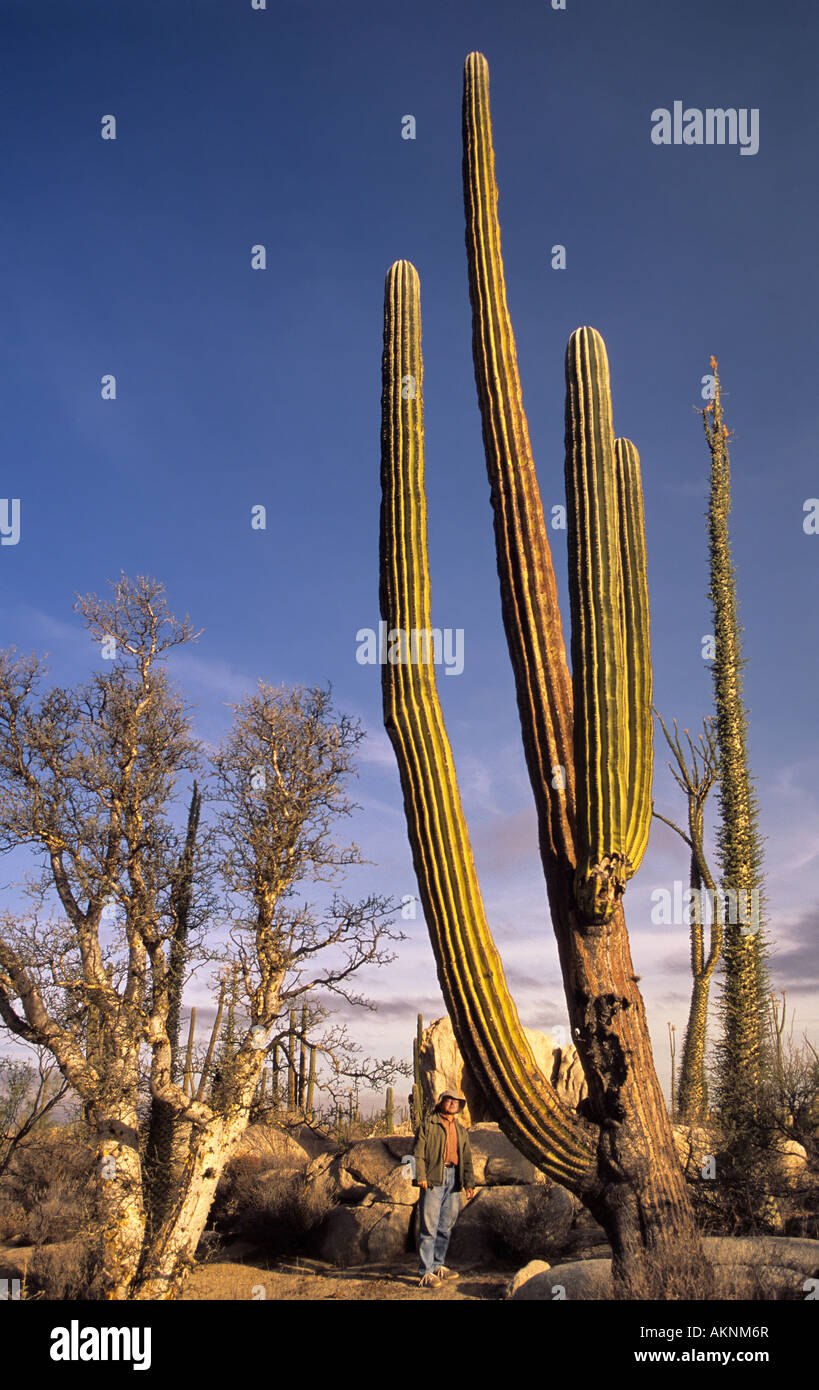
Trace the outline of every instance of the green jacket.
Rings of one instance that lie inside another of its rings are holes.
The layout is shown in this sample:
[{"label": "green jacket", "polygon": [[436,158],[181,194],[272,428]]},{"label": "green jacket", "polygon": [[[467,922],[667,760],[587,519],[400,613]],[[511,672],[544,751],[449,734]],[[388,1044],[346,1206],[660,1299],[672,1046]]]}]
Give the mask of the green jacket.
[{"label": "green jacket", "polygon": [[[413,1152],[415,1163],[415,1174],[414,1185],[418,1186],[423,1180],[431,1187],[442,1185],[444,1180],[444,1166],[443,1161],[446,1139],[445,1123],[433,1112],[424,1119],[415,1137]],[[458,1162],[455,1189],[475,1187],[475,1183],[471,1150],[468,1133],[456,1118],[454,1122],[458,1141]]]}]

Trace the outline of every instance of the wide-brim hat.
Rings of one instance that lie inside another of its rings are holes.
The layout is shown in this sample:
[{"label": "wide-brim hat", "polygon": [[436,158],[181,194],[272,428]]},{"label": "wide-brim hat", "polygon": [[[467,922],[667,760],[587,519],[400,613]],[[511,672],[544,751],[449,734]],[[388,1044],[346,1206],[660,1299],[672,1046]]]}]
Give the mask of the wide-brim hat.
[{"label": "wide-brim hat", "polygon": [[466,1104],[466,1098],[461,1091],[456,1088],[447,1088],[439,1093],[436,1102],[436,1109],[442,1104],[443,1100],[449,1098],[454,1099],[460,1102],[460,1108],[463,1109]]}]

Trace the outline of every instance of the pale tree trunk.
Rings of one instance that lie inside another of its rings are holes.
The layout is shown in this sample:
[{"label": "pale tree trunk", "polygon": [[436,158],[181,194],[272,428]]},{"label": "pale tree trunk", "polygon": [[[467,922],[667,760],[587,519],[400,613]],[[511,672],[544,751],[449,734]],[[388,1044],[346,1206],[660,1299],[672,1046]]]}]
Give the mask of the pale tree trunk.
[{"label": "pale tree trunk", "polygon": [[167,1219],[154,1239],[150,1242],[128,1295],[132,1300],[172,1300],[177,1297],[192,1266],[221,1175],[248,1122],[248,1112],[244,1111],[230,1119],[217,1117],[205,1127],[197,1129],[191,1140],[189,1153],[180,1178],[177,1195]]},{"label": "pale tree trunk", "polygon": [[148,1239],[128,1296],[135,1300],[171,1300],[177,1297],[192,1266],[222,1173],[248,1123],[251,1103],[265,1059],[264,1052],[252,1050],[237,1056],[237,1098],[226,1114],[215,1115],[204,1123],[193,1126],[187,1156],[179,1180],[175,1198],[165,1221],[156,1234]]},{"label": "pale tree trunk", "polygon": [[97,1149],[95,1208],[98,1243],[95,1267],[89,1292],[93,1299],[116,1300],[128,1298],[134,1272],[138,1265],[145,1237],[146,1217],[143,1200],[143,1185],[138,1143],[138,1125],[136,1111],[123,1108],[118,1116],[97,1117]]}]

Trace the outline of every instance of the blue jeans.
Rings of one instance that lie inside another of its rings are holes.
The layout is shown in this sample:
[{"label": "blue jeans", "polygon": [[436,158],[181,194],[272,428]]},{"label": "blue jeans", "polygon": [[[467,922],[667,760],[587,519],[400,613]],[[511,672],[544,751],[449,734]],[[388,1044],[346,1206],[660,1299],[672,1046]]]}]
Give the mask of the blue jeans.
[{"label": "blue jeans", "polygon": [[455,1190],[457,1167],[444,1168],[444,1180],[442,1185],[421,1190],[420,1203],[419,1276],[443,1268],[452,1231],[460,1210],[460,1190]]}]

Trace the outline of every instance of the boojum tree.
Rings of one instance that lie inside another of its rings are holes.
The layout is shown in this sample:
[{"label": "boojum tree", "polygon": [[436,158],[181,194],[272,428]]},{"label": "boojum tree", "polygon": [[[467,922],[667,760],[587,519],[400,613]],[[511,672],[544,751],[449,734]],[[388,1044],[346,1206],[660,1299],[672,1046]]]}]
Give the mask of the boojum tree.
[{"label": "boojum tree", "polygon": [[715,648],[713,674],[720,773],[719,786],[720,819],[717,836],[723,893],[728,893],[723,952],[724,968],[719,1006],[723,1033],[717,1048],[717,1100],[724,1122],[740,1131],[755,1121],[767,1065],[769,984],[763,914],[762,843],[758,825],[758,805],[750,774],[747,715],[743,701],[742,672],[744,666],[729,529],[731,502],[729,432],[723,418],[718,363],[711,357],[715,396],[701,413],[711,458],[711,479],[708,518],[710,578],[709,595],[713,609]]},{"label": "boojum tree", "polygon": [[[503,276],[485,57],[474,52],[466,60],[463,109],[464,180],[474,360],[493,510],[503,618],[515,679],[525,754],[537,810],[540,848],[572,1028],[590,1091],[582,1113],[568,1109],[539,1068],[526,1039],[487,923],[431,664],[401,660],[383,667],[384,723],[396,752],[414,864],[443,994],[462,1053],[508,1138],[548,1175],[577,1194],[604,1227],[612,1243],[616,1273],[628,1279],[646,1249],[678,1258],[684,1244],[700,1265],[702,1254],[660,1087],[623,916],[622,896],[646,849],[651,811],[652,731],[648,600],[639,458],[632,443],[614,439],[607,356],[598,332],[584,327],[572,334],[566,353],[566,478],[573,675],[570,679],[551,556],[526,423]],[[381,614],[392,630],[426,629],[431,624],[424,479],[423,385],[419,278],[411,263],[399,260],[388,271],[385,294],[382,413]]]}]

